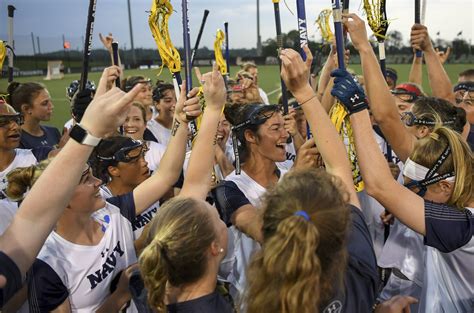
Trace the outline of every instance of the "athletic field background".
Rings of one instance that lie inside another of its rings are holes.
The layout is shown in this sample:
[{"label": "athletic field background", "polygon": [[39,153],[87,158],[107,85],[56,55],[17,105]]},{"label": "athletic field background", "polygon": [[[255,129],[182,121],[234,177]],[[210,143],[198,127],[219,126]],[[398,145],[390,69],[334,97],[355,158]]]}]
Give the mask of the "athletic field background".
[{"label": "athletic field background", "polygon": [[[80,74],[66,74],[63,79],[46,81],[41,76],[31,77],[24,77],[14,78],[19,82],[27,82],[34,81],[43,83],[48,89],[51,95],[54,106],[53,117],[47,124],[55,126],[61,131],[64,124],[70,117],[70,104],[66,97],[66,87],[68,87],[71,81],[80,79]],[[266,66],[259,66],[259,86],[269,94],[270,103],[275,103],[279,93],[280,80],[278,66],[274,65],[268,65]],[[474,64],[446,64],[445,68],[450,78],[452,83],[456,83],[458,73],[469,68],[474,68]],[[135,75],[141,75],[151,78],[154,84],[158,76],[159,70],[152,69],[146,70],[125,70],[125,77]],[[398,83],[407,81],[411,64],[398,64],[394,65],[389,65],[398,71]],[[423,88],[426,93],[431,94],[431,90],[429,86],[426,69],[426,65],[423,68]],[[165,67],[159,77],[162,80],[171,81],[171,76]],[[101,72],[89,73],[89,80],[93,80],[97,86]],[[7,78],[0,78],[0,91],[6,91],[7,83]],[[351,64],[349,67],[359,74],[362,74],[360,64]],[[231,77],[241,68],[234,65],[231,69]],[[208,67],[202,67],[201,72],[203,73],[211,69]],[[194,76],[194,86],[197,86],[197,80]],[[182,74],[184,77],[184,70]]]}]

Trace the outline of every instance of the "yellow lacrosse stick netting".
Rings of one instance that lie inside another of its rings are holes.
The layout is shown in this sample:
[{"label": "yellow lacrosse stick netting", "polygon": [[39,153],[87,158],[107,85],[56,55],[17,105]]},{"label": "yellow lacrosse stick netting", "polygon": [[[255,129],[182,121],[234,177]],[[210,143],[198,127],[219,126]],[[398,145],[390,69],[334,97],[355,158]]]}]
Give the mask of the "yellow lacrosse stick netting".
[{"label": "yellow lacrosse stick netting", "polygon": [[0,69],[3,68],[3,64],[5,60],[7,53],[7,47],[5,42],[4,41],[0,41]]},{"label": "yellow lacrosse stick netting", "polygon": [[341,137],[346,147],[347,152],[351,164],[351,168],[353,177],[354,186],[357,192],[364,190],[364,185],[357,160],[355,145],[352,129],[350,122],[350,118],[345,108],[341,103],[337,102],[332,108],[330,112],[330,117],[332,122],[335,126]]},{"label": "yellow lacrosse stick netting", "polygon": [[325,9],[320,12],[316,22],[320,31],[322,37],[325,42],[330,43],[334,40],[334,35],[330,27],[331,23],[330,22],[330,18],[332,15],[332,10],[330,9]]},{"label": "yellow lacrosse stick netting", "polygon": [[385,0],[363,0],[363,4],[364,10],[366,14],[368,23],[374,35],[377,39],[377,41],[384,41],[386,38],[386,34],[389,24],[385,14]]},{"label": "yellow lacrosse stick netting", "polygon": [[171,73],[176,73],[181,71],[181,59],[178,51],[174,46],[171,41],[168,27],[169,19],[173,11],[173,8],[169,0],[154,0],[152,4],[150,15],[148,20],[150,29],[158,48],[159,54],[162,60],[162,64],[159,75],[164,65],[167,66]]},{"label": "yellow lacrosse stick netting", "polygon": [[215,59],[219,69],[222,75],[226,75],[227,73],[227,67],[226,62],[222,53],[222,47],[224,43],[225,39],[225,34],[223,33],[225,32],[220,29],[218,29],[216,34],[216,38],[214,42],[214,47]]}]

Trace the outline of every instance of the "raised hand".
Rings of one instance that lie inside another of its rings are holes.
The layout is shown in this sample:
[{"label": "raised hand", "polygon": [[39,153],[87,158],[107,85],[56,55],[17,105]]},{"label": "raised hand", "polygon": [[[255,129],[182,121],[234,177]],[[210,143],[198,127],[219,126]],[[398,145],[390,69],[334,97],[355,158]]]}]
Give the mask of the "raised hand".
[{"label": "raised hand", "polygon": [[81,121],[81,125],[93,135],[102,139],[107,134],[114,131],[125,122],[126,117],[133,101],[142,88],[142,84],[137,84],[133,89],[126,93],[115,87],[108,91],[100,95],[96,95],[87,108]]},{"label": "raised hand", "polygon": [[291,108],[288,115],[283,116],[284,120],[284,127],[287,132],[293,137],[297,135],[298,131],[296,119],[296,114],[294,109],[292,108]]},{"label": "raised hand", "polygon": [[292,49],[283,49],[280,53],[280,57],[282,64],[281,72],[281,76],[285,83],[289,91],[297,98],[297,94],[305,91],[309,87],[311,90],[311,86],[309,84],[310,71],[313,58],[310,50],[306,44],[303,48],[307,58],[304,62],[299,53]]},{"label": "raised hand", "polygon": [[213,71],[205,74],[201,78],[201,82],[203,85],[203,90],[204,98],[206,102],[206,109],[213,109],[221,111],[226,101],[227,92],[226,91],[224,80],[221,74],[218,70],[217,64],[214,64]]},{"label": "raised hand", "polygon": [[112,52],[112,43],[114,40],[112,33],[109,33],[107,36],[103,37],[104,36],[100,33],[99,32],[99,37],[104,47],[110,52]]},{"label": "raised hand", "polygon": [[430,37],[429,36],[428,30],[426,26],[419,24],[414,24],[412,27],[410,35],[410,41],[413,49],[425,51],[432,50],[433,48]]},{"label": "raised hand", "polygon": [[292,168],[304,169],[311,168],[317,168],[322,166],[323,162],[320,154],[316,146],[316,144],[313,138],[310,138],[300,147],[297,153],[295,163]]},{"label": "raised hand", "polygon": [[361,86],[350,73],[345,70],[337,69],[332,72],[330,76],[335,77],[334,84],[331,95],[338,98],[346,108],[350,114],[358,112],[368,108],[368,104],[366,100],[365,92]]},{"label": "raised hand", "polygon": [[98,96],[102,95],[115,86],[115,80],[120,77],[122,70],[119,66],[114,65],[109,67],[105,68],[99,81],[99,82],[95,95]]},{"label": "raised hand", "polygon": [[350,14],[343,14],[343,23],[349,34],[353,45],[358,51],[364,48],[368,48],[372,49],[368,40],[368,38],[365,23],[358,15],[352,13]]},{"label": "raised hand", "polygon": [[199,103],[199,99],[197,96],[200,88],[194,87],[186,96],[186,81],[183,81],[181,87],[181,91],[175,107],[175,111],[174,115],[176,120],[180,122],[187,123],[190,121],[186,116],[193,117],[198,117],[201,113],[201,107]]},{"label": "raised hand", "polygon": [[451,51],[451,47],[448,46],[446,50],[446,51],[439,50],[437,47],[435,50],[442,65],[443,64],[447,61],[447,60],[449,57]]}]

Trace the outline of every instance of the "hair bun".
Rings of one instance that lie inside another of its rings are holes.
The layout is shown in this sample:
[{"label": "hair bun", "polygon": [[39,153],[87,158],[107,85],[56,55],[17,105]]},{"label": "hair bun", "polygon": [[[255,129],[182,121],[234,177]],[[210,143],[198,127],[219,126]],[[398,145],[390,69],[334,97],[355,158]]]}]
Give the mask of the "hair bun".
[{"label": "hair bun", "polygon": [[28,166],[30,167],[17,168],[13,170],[7,174],[8,185],[6,189],[6,196],[14,201],[18,201],[24,198],[25,194],[32,185],[35,171],[35,165]]}]

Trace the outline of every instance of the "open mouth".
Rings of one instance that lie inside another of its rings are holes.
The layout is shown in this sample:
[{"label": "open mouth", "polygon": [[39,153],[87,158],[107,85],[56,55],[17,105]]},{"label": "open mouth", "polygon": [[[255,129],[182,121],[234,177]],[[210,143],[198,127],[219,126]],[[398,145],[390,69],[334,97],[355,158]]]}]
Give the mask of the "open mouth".
[{"label": "open mouth", "polygon": [[126,127],[125,132],[125,133],[130,134],[134,134],[138,132],[138,130],[134,129],[127,129]]},{"label": "open mouth", "polygon": [[276,144],[276,147],[280,149],[286,150],[286,143],[280,143]]},{"label": "open mouth", "polygon": [[11,134],[13,135],[9,135],[8,138],[16,140],[16,139],[20,139],[20,134]]}]

